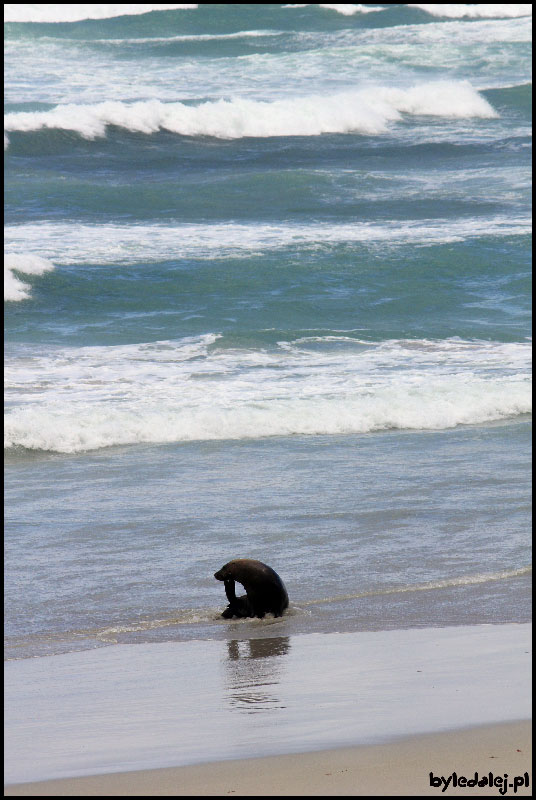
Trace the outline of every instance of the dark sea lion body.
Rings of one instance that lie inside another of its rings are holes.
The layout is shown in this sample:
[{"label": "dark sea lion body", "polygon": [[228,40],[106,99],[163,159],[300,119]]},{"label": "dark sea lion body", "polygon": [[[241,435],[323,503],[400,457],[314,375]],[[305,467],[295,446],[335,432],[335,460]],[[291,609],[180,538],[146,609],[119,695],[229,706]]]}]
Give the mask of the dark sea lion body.
[{"label": "dark sea lion body", "polygon": [[[227,563],[213,576],[217,579],[224,581],[226,594],[230,604],[221,615],[225,618],[238,617],[264,617],[266,613],[270,612],[277,616],[281,616],[289,603],[287,591],[280,577],[272,568],[261,562],[251,559],[237,559]],[[236,598],[235,589],[235,581],[241,584],[246,591],[246,596]]]}]

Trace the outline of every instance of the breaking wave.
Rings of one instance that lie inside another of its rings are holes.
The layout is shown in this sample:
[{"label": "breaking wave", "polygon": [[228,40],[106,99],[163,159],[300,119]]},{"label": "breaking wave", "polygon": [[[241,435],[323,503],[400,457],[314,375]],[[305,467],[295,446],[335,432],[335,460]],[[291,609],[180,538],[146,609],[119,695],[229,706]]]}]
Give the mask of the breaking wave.
[{"label": "breaking wave", "polygon": [[54,269],[54,264],[42,257],[36,255],[26,254],[15,254],[13,253],[4,255],[4,301],[19,301],[27,299],[30,297],[31,286],[15,276],[14,272],[21,273],[27,275],[41,275]]},{"label": "breaking wave", "polygon": [[441,17],[453,19],[457,19],[468,18],[472,19],[483,18],[515,18],[528,16],[532,16],[532,4],[510,4],[406,4],[411,8],[418,8],[435,17]]},{"label": "breaking wave", "polygon": [[219,335],[210,334],[176,341],[108,347],[61,348],[43,356],[32,354],[32,358],[6,360],[6,396],[14,405],[5,418],[5,447],[72,453],[119,445],[257,438],[294,435],[357,434],[391,429],[442,430],[462,424],[487,423],[531,412],[530,343],[506,344],[450,339],[436,342],[427,340],[391,340],[375,345],[344,336],[315,337],[282,343],[273,351],[218,348]]},{"label": "breaking wave", "polygon": [[150,134],[163,130],[186,136],[208,136],[227,139],[247,137],[314,136],[326,133],[359,133],[369,135],[387,133],[390,123],[400,120],[402,114],[451,118],[496,118],[498,112],[466,81],[441,81],[421,84],[406,89],[378,87],[326,96],[314,96],[265,102],[246,99],[219,100],[190,105],[180,102],[166,103],[156,100],[129,103],[110,101],[90,105],[72,104],[59,106],[49,111],[7,113],[4,118],[4,131],[26,132],[52,128],[73,131],[88,139],[106,136],[106,127],[111,125],[134,132]]},{"label": "breaking wave", "polygon": [[[346,16],[352,16],[359,13],[363,13],[363,14],[376,12],[384,10],[385,6],[373,6],[362,4],[313,4],[316,7],[328,10],[332,10]],[[312,4],[288,4],[282,7],[285,9],[310,7]]]},{"label": "breaking wave", "polygon": [[22,23],[65,23],[76,22],[88,19],[104,19],[122,16],[142,15],[154,11],[182,9],[197,9],[199,4],[56,4],[4,4],[4,21]]}]

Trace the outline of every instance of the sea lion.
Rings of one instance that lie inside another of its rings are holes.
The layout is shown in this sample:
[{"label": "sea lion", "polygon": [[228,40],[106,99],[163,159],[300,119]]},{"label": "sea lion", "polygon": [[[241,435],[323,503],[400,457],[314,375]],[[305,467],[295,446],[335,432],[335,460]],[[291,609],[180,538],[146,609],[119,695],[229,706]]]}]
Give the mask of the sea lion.
[{"label": "sea lion", "polygon": [[[277,617],[281,616],[289,603],[287,591],[279,575],[270,567],[259,561],[251,559],[237,559],[229,562],[214,574],[215,578],[224,582],[225,590],[229,604],[222,614],[223,618],[240,617],[256,617],[263,618],[267,612],[271,612]],[[244,586],[247,596],[236,597],[235,590],[235,580]]]}]

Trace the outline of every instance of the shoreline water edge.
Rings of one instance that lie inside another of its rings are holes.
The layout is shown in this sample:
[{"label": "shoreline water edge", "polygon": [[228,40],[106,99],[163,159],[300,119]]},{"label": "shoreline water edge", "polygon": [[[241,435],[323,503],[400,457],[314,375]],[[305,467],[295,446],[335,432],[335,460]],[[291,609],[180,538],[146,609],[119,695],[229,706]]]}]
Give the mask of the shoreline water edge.
[{"label": "shoreline water edge", "polygon": [[6,663],[6,780],[13,784],[25,776],[37,779],[114,772],[126,767],[133,770],[319,749],[378,744],[392,739],[524,719],[530,712],[530,623],[347,634],[313,634],[293,637],[273,636],[269,638],[111,646],[95,650]]}]

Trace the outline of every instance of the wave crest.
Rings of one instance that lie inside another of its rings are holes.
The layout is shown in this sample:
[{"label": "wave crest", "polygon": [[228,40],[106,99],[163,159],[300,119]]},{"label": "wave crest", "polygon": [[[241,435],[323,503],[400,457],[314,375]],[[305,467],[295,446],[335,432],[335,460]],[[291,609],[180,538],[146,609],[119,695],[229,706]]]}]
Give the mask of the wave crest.
[{"label": "wave crest", "polygon": [[511,3],[507,4],[406,4],[411,8],[417,8],[435,17],[440,17],[452,19],[457,19],[468,18],[472,19],[487,18],[497,19],[504,18],[515,18],[528,16],[532,16],[532,4],[516,4]]},{"label": "wave crest", "polygon": [[131,103],[109,101],[92,105],[68,104],[43,112],[18,112],[5,114],[4,131],[26,132],[52,128],[73,131],[88,139],[105,137],[107,127],[111,125],[134,132],[150,134],[163,130],[186,136],[208,136],[227,139],[248,137],[313,136],[329,133],[356,133],[371,135],[386,133],[390,123],[401,119],[401,114],[450,118],[494,118],[498,116],[490,104],[466,81],[442,81],[419,84],[406,89],[378,87],[326,96],[315,96],[278,100],[270,102],[241,99],[211,101],[195,105],[187,105],[182,102],[166,103],[156,100]]},{"label": "wave crest", "polygon": [[42,257],[36,255],[26,254],[5,254],[4,259],[4,301],[19,301],[27,299],[30,297],[31,286],[17,278],[13,273],[14,271],[28,275],[41,275],[54,269],[54,264]]},{"label": "wave crest", "polygon": [[143,15],[154,11],[184,9],[197,9],[199,4],[100,4],[4,4],[4,21],[22,23],[67,23],[93,19],[105,19],[123,16]]},{"label": "wave crest", "polygon": [[107,347],[68,348],[27,360],[6,360],[6,394],[15,405],[5,417],[5,447],[73,453],[120,445],[258,438],[273,436],[358,434],[387,430],[443,430],[462,424],[482,424],[532,412],[530,365],[530,344],[504,344],[487,342],[396,340],[373,344],[341,337],[340,347],[333,348],[332,336],[281,343],[274,351],[225,349],[219,346],[216,334],[173,342]]},{"label": "wave crest", "polygon": [[328,10],[332,10],[345,16],[352,16],[359,13],[367,14],[384,10],[385,6],[373,6],[362,4],[292,4],[288,4],[282,7],[285,8],[302,8],[312,6]]}]

